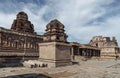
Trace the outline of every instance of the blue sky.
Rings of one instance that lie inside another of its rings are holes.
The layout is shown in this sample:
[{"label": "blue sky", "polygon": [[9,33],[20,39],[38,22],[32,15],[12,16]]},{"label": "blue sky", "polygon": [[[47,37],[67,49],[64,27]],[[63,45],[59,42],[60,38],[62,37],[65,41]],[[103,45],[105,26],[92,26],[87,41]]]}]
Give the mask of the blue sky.
[{"label": "blue sky", "polygon": [[68,41],[71,41],[83,43],[88,43],[93,36],[103,35],[104,36],[110,36],[110,37],[114,36],[118,39],[119,45],[120,43],[120,4],[119,6],[120,0],[0,0],[0,26],[6,28],[10,28],[13,21],[16,17],[16,14],[21,11],[23,11],[27,13],[29,17],[29,19],[34,25],[35,31],[40,34],[43,34],[45,31],[46,24],[50,22],[49,21],[53,19],[57,19],[61,21],[65,26],[66,33],[68,34]]}]

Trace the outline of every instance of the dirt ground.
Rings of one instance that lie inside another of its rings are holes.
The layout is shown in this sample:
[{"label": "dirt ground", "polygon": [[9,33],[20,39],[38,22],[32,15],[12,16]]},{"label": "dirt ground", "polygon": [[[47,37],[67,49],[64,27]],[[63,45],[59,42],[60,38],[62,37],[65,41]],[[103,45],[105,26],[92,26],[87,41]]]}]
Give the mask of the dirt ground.
[{"label": "dirt ground", "polygon": [[[68,66],[55,68],[33,68],[17,67],[12,67],[4,68],[0,68],[0,78],[14,78],[12,77],[16,78],[120,78],[120,60],[99,60],[101,61],[95,60],[90,60],[86,61],[80,61],[79,64],[75,65]],[[38,76],[34,77],[36,76],[33,77],[30,77],[30,74],[35,74]],[[25,74],[29,74],[29,76],[28,77],[26,76],[22,77],[24,76],[20,76]],[[41,75],[38,75],[39,73]]]}]

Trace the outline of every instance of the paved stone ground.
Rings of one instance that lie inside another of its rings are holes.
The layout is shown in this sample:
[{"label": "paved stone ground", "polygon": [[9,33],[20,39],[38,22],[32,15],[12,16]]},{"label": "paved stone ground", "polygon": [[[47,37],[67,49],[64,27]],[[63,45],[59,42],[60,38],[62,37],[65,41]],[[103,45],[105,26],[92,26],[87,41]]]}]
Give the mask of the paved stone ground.
[{"label": "paved stone ground", "polygon": [[[80,61],[79,65],[74,65],[62,67],[54,68],[27,68],[22,67],[10,68],[11,67],[7,68],[0,68],[0,78],[24,78],[22,77],[26,78],[51,78],[49,77],[54,78],[120,78],[120,60],[117,61],[113,60],[103,60],[105,61],[101,60],[99,61],[97,60],[90,60],[86,61]],[[36,76],[32,77],[28,77],[31,75],[29,74],[33,74],[35,75],[36,73]],[[29,75],[27,76],[28,75],[24,76],[22,75],[27,74]],[[14,76],[18,75],[17,76],[17,77]],[[41,77],[40,76],[41,74]]]}]

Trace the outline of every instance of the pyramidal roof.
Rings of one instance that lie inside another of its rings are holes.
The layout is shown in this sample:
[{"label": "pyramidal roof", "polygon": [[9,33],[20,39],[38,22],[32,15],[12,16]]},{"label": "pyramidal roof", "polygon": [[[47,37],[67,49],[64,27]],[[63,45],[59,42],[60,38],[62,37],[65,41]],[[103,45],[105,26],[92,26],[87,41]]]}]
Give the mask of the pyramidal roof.
[{"label": "pyramidal roof", "polygon": [[50,27],[48,26],[53,27],[58,27],[62,26],[64,29],[64,26],[61,22],[56,19],[52,20],[51,19],[50,23],[48,23],[46,27]]}]

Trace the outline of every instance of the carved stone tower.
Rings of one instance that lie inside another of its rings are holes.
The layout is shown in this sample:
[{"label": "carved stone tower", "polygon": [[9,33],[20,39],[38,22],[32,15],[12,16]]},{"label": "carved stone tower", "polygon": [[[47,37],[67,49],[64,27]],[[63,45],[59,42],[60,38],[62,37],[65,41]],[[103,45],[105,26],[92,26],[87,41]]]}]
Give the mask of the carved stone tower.
[{"label": "carved stone tower", "polygon": [[16,19],[14,20],[11,28],[12,30],[20,32],[32,33],[33,35],[34,31],[34,27],[32,23],[31,25],[31,23],[28,19],[28,15],[24,12],[19,12],[17,15]]},{"label": "carved stone tower", "polygon": [[47,24],[46,29],[46,33],[44,35],[44,41],[47,42],[54,42],[52,41],[61,42],[67,42],[67,35],[63,32],[65,32],[64,27],[64,25],[56,19],[51,21],[49,21],[51,22]]}]

